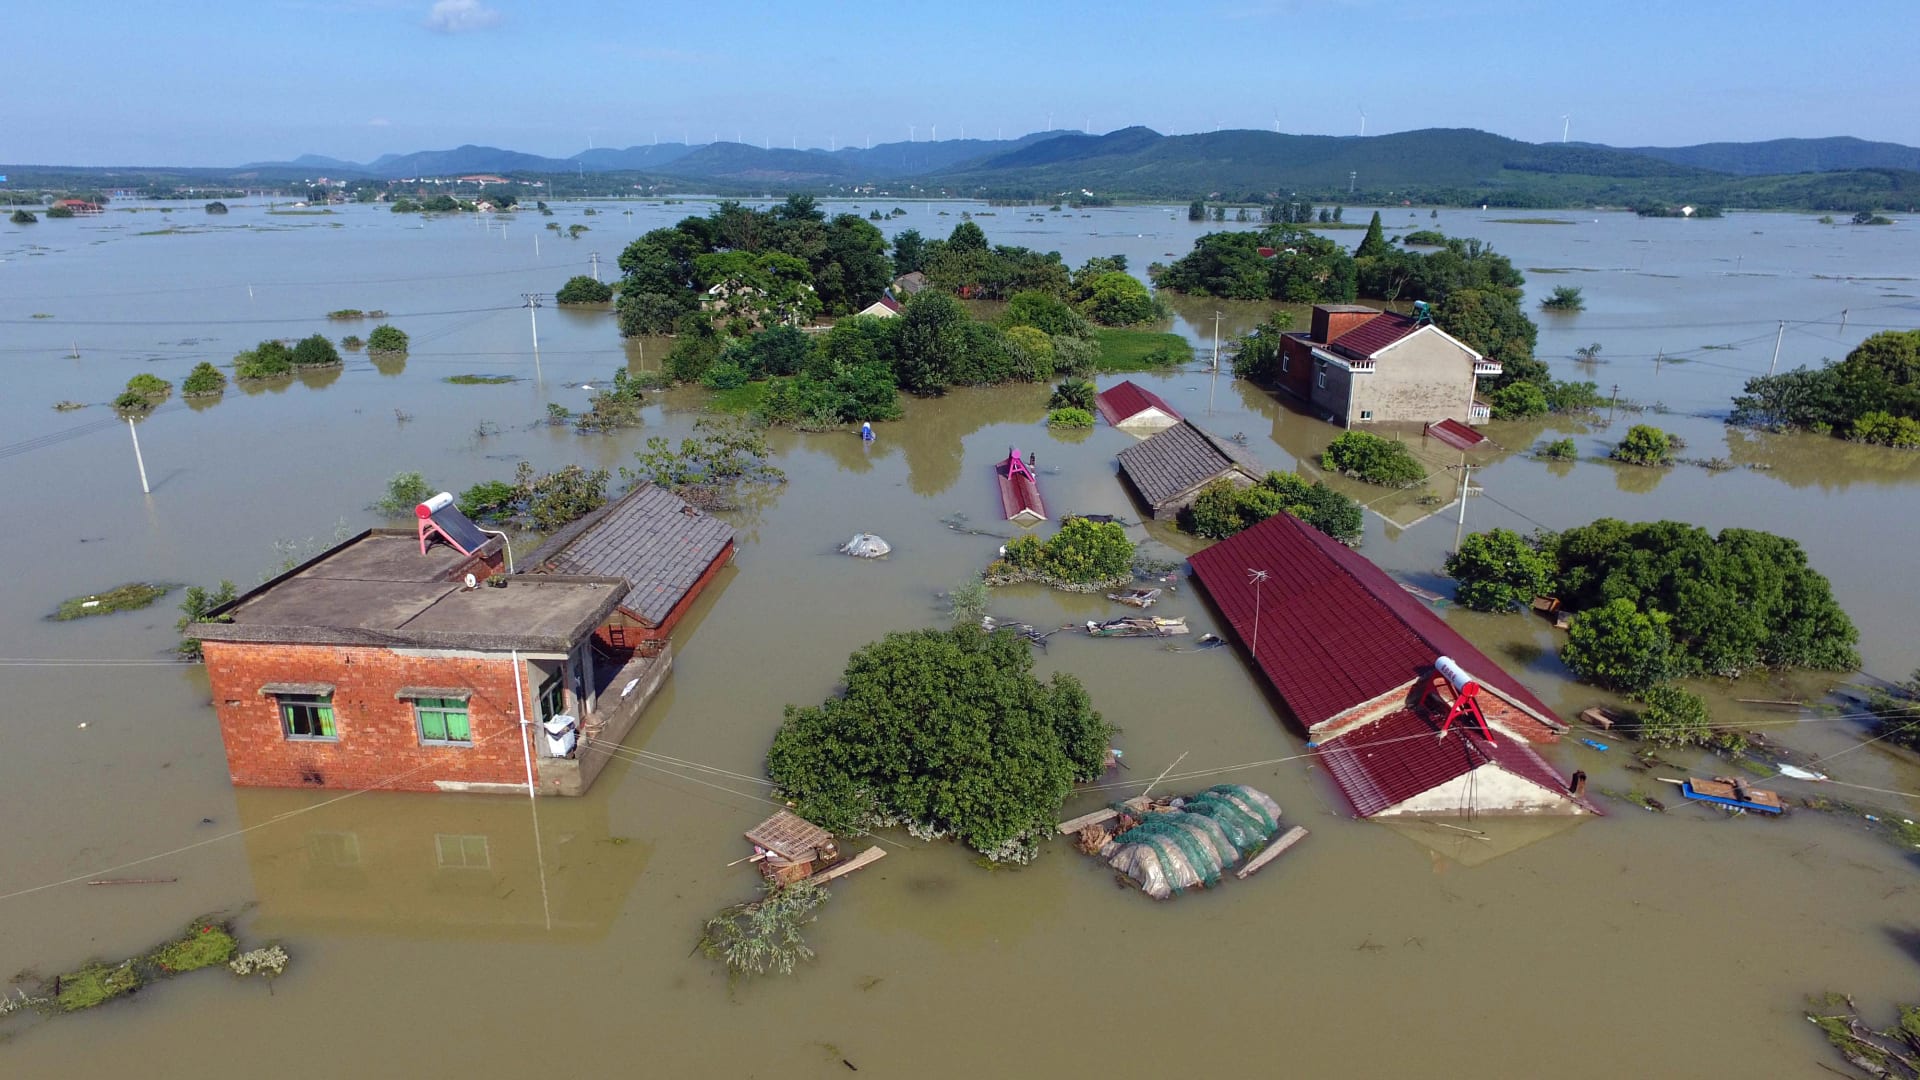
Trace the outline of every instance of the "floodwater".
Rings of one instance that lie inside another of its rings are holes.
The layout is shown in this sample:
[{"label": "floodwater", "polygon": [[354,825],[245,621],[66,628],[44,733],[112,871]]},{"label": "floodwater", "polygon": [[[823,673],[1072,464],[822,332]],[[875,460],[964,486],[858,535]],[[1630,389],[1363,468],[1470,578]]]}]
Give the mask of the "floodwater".
[{"label": "floodwater", "polygon": [[[774,435],[788,484],[740,512],[741,555],[680,631],[675,675],[587,798],[528,803],[508,797],[234,791],[198,669],[166,664],[177,595],[146,611],[56,624],[41,619],[62,599],[130,580],[255,583],[287,557],[368,525],[387,476],[414,468],[453,491],[532,462],[617,468],[647,437],[689,430],[701,392],[656,397],[640,429],[589,439],[541,423],[547,401],[583,407],[588,382],[659,361],[660,342],[621,345],[607,314],[539,309],[537,360],[522,292],[550,292],[598,252],[604,277],[625,241],[707,205],[557,204],[555,218],[421,220],[366,206],[287,216],[253,203],[215,219],[190,206],[0,228],[4,539],[15,569],[0,579],[0,775],[12,825],[0,839],[0,965],[49,972],[141,950],[204,911],[245,907],[244,937],[284,941],[295,964],[274,986],[195,975],[86,1016],[0,1022],[6,1075],[73,1074],[136,1064],[204,1077],[445,1075],[888,1076],[1288,1074],[1306,1076],[1824,1076],[1830,1053],[1798,1012],[1804,993],[1843,988],[1872,1010],[1913,996],[1920,941],[1920,853],[1900,851],[1851,818],[1729,819],[1684,805],[1661,817],[1612,801],[1607,819],[1481,825],[1485,839],[1435,826],[1355,823],[1323,777],[1297,759],[1217,774],[1267,789],[1313,837],[1257,878],[1156,906],[1059,843],[1029,868],[986,870],[957,848],[887,836],[889,858],[840,885],[807,936],[820,958],[796,976],[735,987],[691,948],[703,918],[755,891],[740,833],[770,811],[750,782],[667,759],[754,777],[784,704],[827,696],[850,650],[888,630],[940,622],[939,592],[984,563],[1000,541],[942,525],[953,513],[1003,534],[988,468],[1012,444],[1036,450],[1052,508],[1137,516],[1112,473],[1122,433],[1049,434],[1035,386],[969,390],[910,406],[870,447],[847,435]],[[1496,224],[1505,213],[1387,209],[1389,232],[1431,227],[1487,239],[1529,273],[1531,296],[1568,282],[1586,290],[1585,313],[1540,318],[1542,355],[1662,414],[1695,455],[1766,470],[1543,465],[1521,452],[1567,433],[1593,458],[1616,436],[1592,421],[1495,425],[1466,526],[1568,527],[1604,514],[1766,528],[1799,539],[1860,627],[1866,671],[1896,678],[1920,664],[1911,628],[1920,458],[1823,438],[1733,433],[1717,420],[1744,377],[1767,369],[1782,318],[1781,368],[1840,354],[1874,329],[1918,325],[1912,228],[1836,229],[1787,213],[1680,222],[1566,212],[1570,225]],[[1077,673],[1122,733],[1128,788],[1076,796],[1073,811],[1132,790],[1178,759],[1180,773],[1292,758],[1303,751],[1235,653],[1058,636],[1038,668]],[[153,494],[141,496],[128,430],[101,405],[57,414],[53,401],[104,402],[140,370],[172,378],[266,338],[366,330],[320,317],[344,307],[385,308],[415,343],[403,365],[351,355],[344,370],[159,411],[138,426]],[[970,209],[992,238],[1084,257],[1123,251],[1135,269],[1182,254],[1201,231],[1177,206],[1030,214],[969,204],[908,203],[888,227],[943,234]],[[1874,744],[1861,720],[1735,702],[1820,694],[1825,676],[1706,684],[1717,714],[1833,759],[1837,780],[1920,792],[1920,768]],[[1336,431],[1251,387],[1194,370],[1137,378],[1280,469],[1311,459]],[[1395,496],[1369,515],[1364,552],[1404,580],[1434,586],[1459,512],[1443,479],[1428,502]],[[1567,680],[1544,622],[1445,611],[1566,716],[1604,697]],[[1111,612],[1107,602],[1022,587],[996,593],[995,613],[1050,626]],[[1181,300],[1174,327],[1201,346],[1246,330],[1265,307]],[[1604,787],[1659,787],[1572,742],[1550,755]],[[896,553],[879,564],[835,557],[833,546],[861,529],[886,536]],[[1184,586],[1164,610],[1215,631],[1208,608]],[[1147,549],[1172,558],[1193,542],[1154,528]],[[507,386],[446,384],[467,372],[519,376]],[[93,876],[178,879],[169,884],[87,887]],[[1604,362],[1582,373],[1570,353],[1595,341]],[[1838,789],[1911,815],[1913,800]],[[543,229],[544,220],[591,227],[575,241]]]}]

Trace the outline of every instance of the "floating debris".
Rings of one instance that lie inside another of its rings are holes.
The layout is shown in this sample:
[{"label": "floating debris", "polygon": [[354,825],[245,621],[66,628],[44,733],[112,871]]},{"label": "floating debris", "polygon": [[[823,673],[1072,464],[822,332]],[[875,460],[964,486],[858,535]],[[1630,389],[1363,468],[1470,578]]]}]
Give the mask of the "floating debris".
[{"label": "floating debris", "polygon": [[1155,588],[1153,589],[1136,589],[1121,593],[1109,593],[1107,599],[1139,608],[1148,608],[1158,601],[1162,594],[1163,589]]},{"label": "floating debris", "polygon": [[1170,619],[1154,617],[1124,617],[1100,622],[1089,620],[1085,625],[1086,634],[1093,637],[1164,637],[1190,634],[1185,617]]},{"label": "floating debris", "polygon": [[146,608],[175,587],[167,584],[135,583],[125,584],[98,594],[89,594],[64,601],[50,618],[56,621],[65,621],[83,617]]},{"label": "floating debris", "polygon": [[837,549],[843,554],[859,558],[884,558],[890,553],[891,547],[885,540],[874,534],[856,533],[844,544]]}]

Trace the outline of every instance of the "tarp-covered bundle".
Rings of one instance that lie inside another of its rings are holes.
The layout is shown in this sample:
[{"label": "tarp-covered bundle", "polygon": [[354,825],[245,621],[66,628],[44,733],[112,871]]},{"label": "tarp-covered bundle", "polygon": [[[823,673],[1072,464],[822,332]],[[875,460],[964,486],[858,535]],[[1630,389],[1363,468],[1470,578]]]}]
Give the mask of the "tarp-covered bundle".
[{"label": "tarp-covered bundle", "polygon": [[[1264,793],[1243,785],[1218,785],[1192,798],[1171,800],[1165,809],[1148,812],[1133,826],[1112,839],[1101,852],[1111,867],[1128,877],[1152,898],[1164,899],[1195,887],[1209,886],[1251,851],[1266,843],[1278,829],[1279,806]],[[1126,807],[1129,817],[1136,812]]]},{"label": "tarp-covered bundle", "polygon": [[890,545],[877,535],[862,533],[858,533],[838,549],[843,553],[851,556],[863,558],[880,558],[890,553]]}]

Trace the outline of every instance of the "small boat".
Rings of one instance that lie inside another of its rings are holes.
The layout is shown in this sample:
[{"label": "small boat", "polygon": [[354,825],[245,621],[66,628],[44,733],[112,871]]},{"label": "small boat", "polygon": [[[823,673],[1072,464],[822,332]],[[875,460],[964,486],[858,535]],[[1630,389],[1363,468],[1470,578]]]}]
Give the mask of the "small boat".
[{"label": "small boat", "polygon": [[1783,814],[1786,807],[1774,792],[1750,787],[1743,779],[1720,777],[1709,780],[1691,777],[1680,784],[1684,796],[1688,799],[1773,815]]},{"label": "small boat", "polygon": [[1161,637],[1185,635],[1191,633],[1185,618],[1169,619],[1154,617],[1124,617],[1101,622],[1089,621],[1085,624],[1086,632],[1092,637]]},{"label": "small boat", "polygon": [[1023,461],[1017,449],[1011,447],[1008,457],[995,466],[1005,520],[1026,524],[1047,520],[1047,515],[1038,488],[1037,479],[1028,462]]},{"label": "small boat", "polygon": [[1591,725],[1602,730],[1611,730],[1619,720],[1618,716],[1604,708],[1596,706],[1584,710],[1580,713],[1580,717]]},{"label": "small boat", "polygon": [[1162,589],[1136,589],[1122,593],[1109,593],[1107,599],[1139,608],[1149,608],[1161,597]]}]

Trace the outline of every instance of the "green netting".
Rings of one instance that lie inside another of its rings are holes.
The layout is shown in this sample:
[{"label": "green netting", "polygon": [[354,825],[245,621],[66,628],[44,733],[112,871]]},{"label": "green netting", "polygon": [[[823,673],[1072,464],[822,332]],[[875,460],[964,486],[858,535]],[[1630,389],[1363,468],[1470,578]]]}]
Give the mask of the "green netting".
[{"label": "green netting", "polygon": [[[1160,838],[1171,840],[1185,857],[1197,879],[1203,884],[1210,886],[1218,881],[1222,869],[1220,856],[1210,844],[1195,834],[1192,827],[1175,820],[1183,815],[1176,814],[1153,814],[1134,828],[1115,839],[1120,844],[1151,842]],[[1169,873],[1169,881],[1179,892],[1179,878]],[[1163,866],[1167,865],[1163,849],[1156,845],[1154,850],[1163,852]]]},{"label": "green netting", "polygon": [[1267,839],[1272,834],[1269,829],[1262,827],[1260,820],[1240,803],[1221,795],[1209,792],[1188,800],[1184,807],[1185,812],[1209,819],[1221,828],[1238,851],[1243,852]]},{"label": "green netting", "polygon": [[1224,784],[1211,787],[1204,794],[1225,797],[1253,817],[1259,824],[1264,834],[1269,836],[1278,829],[1277,815],[1267,808],[1271,802],[1258,792],[1243,785]]},{"label": "green netting", "polygon": [[[1158,865],[1160,879],[1165,882],[1173,895],[1178,895],[1184,892],[1183,882],[1191,871],[1187,860],[1180,855],[1169,837],[1158,835],[1143,835],[1136,841],[1143,849],[1153,852]],[[1189,872],[1183,873],[1183,868]]]},{"label": "green netting", "polygon": [[1205,816],[1181,813],[1181,825],[1206,842],[1214,850],[1217,860],[1223,869],[1231,866],[1239,860],[1239,849],[1218,822]]}]

